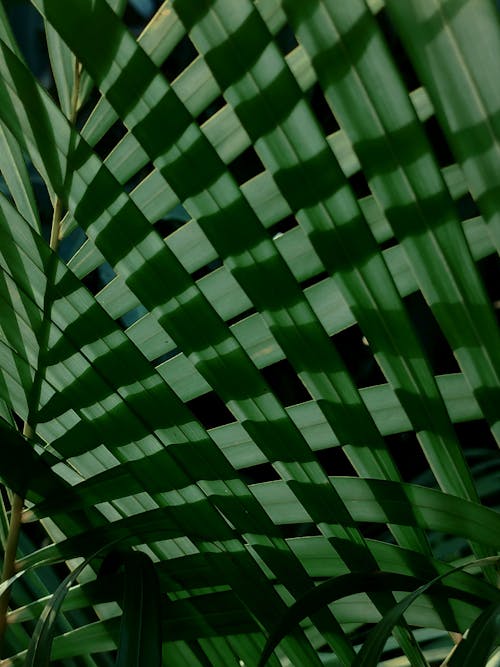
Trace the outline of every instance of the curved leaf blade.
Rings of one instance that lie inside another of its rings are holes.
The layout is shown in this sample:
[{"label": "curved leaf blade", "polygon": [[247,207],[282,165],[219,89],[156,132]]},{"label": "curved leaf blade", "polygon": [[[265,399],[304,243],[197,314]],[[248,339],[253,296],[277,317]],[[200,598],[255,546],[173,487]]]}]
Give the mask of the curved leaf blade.
[{"label": "curved leaf blade", "polygon": [[487,663],[490,653],[500,642],[500,603],[492,603],[476,620],[467,632],[467,636],[462,639],[447,664],[451,667],[481,667]]},{"label": "curved leaf blade", "polygon": [[57,588],[50,600],[45,607],[34,630],[27,654],[26,658],[25,667],[46,667],[49,663],[55,628],[55,623],[58,614],[69,590],[77,578],[87,565],[103,551],[111,546],[115,542],[111,542],[102,547],[84,560],[80,565],[70,572]]},{"label": "curved leaf blade", "polygon": [[162,645],[160,583],[153,562],[144,552],[132,551],[122,555],[125,567],[123,609],[123,615],[120,630],[119,646],[116,667],[139,667],[144,664],[153,667],[160,667],[162,663]]},{"label": "curved leaf blade", "polygon": [[426,592],[434,585],[439,582],[451,573],[473,566],[485,567],[496,564],[500,561],[500,557],[496,556],[473,561],[455,568],[423,585],[406,597],[387,614],[383,618],[372,631],[353,663],[352,667],[376,667],[386,641],[393,628],[401,619],[404,613],[408,608],[418,597]]}]

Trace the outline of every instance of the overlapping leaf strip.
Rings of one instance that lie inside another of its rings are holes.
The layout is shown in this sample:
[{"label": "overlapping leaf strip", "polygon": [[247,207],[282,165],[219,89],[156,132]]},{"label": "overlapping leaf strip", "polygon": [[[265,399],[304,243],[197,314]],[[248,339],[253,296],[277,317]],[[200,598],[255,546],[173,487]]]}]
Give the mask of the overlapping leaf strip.
[{"label": "overlapping leaf strip", "polygon": [[[25,558],[25,566],[53,556],[74,559],[114,539],[145,547],[157,561],[163,589],[170,597],[163,619],[172,664],[256,662],[265,638],[289,603],[308,592],[316,579],[354,570],[390,570],[429,579],[447,567],[432,558],[425,531],[446,532],[468,539],[479,554],[498,550],[498,516],[481,506],[451,422],[486,417],[496,435],[499,333],[474,262],[493,253],[494,241],[481,217],[460,222],[450,193],[482,195],[477,165],[463,175],[457,164],[440,173],[417,117],[432,112],[436,87],[406,91],[372,13],[360,2],[263,3],[179,1],[161,8],[136,42],[105,3],[72,2],[71,13],[61,0],[34,0],[47,22],[65,41],[104,95],[78,134],[3,40],[0,45],[0,118],[13,152],[25,145],[37,170],[68,207],[63,232],[80,225],[88,239],[68,264],[77,277],[54,259],[36,230],[37,220],[18,180],[9,185],[18,210],[2,197],[0,218],[2,278],[1,396],[22,419],[35,409],[38,437],[47,444],[44,457],[57,475],[44,479],[43,498],[35,475],[31,497],[37,517],[50,517],[60,532],[56,543]],[[455,353],[462,372],[436,378],[402,300],[418,290],[422,292]],[[293,664],[321,664],[313,647],[329,644],[348,662],[353,654],[348,640],[328,609],[315,614],[306,634],[296,629],[281,647]],[[414,610],[408,621],[464,629],[482,604],[496,599],[493,590],[463,574],[453,580],[467,599]],[[383,436],[413,430],[442,491],[405,486]],[[388,383],[360,390],[336,348],[336,334],[358,323]],[[368,623],[395,601],[389,593],[357,598],[354,610],[337,603],[334,617],[342,623]],[[112,618],[56,639],[55,656],[77,654],[87,633],[94,632],[95,646],[107,646],[117,632]],[[311,400],[287,407],[266,379],[266,369],[286,360],[291,378]],[[361,480],[328,476],[314,452],[341,446]],[[183,39],[199,54],[171,85],[158,69]],[[316,85],[343,127],[327,137],[307,100],[307,90]],[[78,281],[107,261],[117,276],[94,299]],[[181,204],[192,220],[164,240],[157,221]],[[103,161],[91,149],[117,122],[127,129],[124,137]],[[360,523],[387,524],[399,546],[364,539]],[[284,58],[277,44],[288,19],[301,43]],[[233,164],[253,146],[257,175],[245,181]],[[195,407],[215,394],[226,407],[212,422]],[[139,305],[147,312],[123,333],[116,320]],[[353,178],[362,168],[374,196],[357,197]],[[116,599],[117,582],[101,591],[87,587],[94,603]],[[43,355],[36,333],[44,316],[52,321]],[[39,406],[29,406],[31,388],[37,373],[42,375]],[[306,526],[311,537],[285,538],[288,524]],[[495,228],[490,189],[484,199],[484,214],[491,230]],[[39,602],[12,613],[18,622],[36,615]],[[82,588],[74,590],[66,604],[83,607],[88,603]],[[199,126],[197,119],[219,99],[222,107]],[[254,465],[268,464],[264,483],[255,484]],[[379,249],[393,235],[400,245]],[[151,173],[134,185],[144,167]],[[402,646],[412,650],[402,629]]]}]

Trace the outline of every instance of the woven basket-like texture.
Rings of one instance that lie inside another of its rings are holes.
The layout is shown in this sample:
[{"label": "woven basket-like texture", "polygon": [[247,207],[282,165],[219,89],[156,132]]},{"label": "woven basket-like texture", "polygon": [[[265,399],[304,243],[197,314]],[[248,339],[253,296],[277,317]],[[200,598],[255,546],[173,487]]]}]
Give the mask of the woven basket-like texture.
[{"label": "woven basket-like texture", "polygon": [[[256,665],[266,639],[290,605],[323,580],[346,573],[381,570],[428,580],[446,570],[443,562],[459,556],[495,554],[500,545],[494,478],[498,474],[500,337],[494,311],[498,304],[500,94],[492,81],[500,49],[497,11],[491,2],[383,1],[179,0],[163,4],[136,39],[106,2],[32,0],[46,20],[48,46],[60,101],[55,103],[26,68],[8,33],[0,36],[1,172],[12,199],[0,195],[0,391],[6,453],[0,469],[6,484],[23,493],[55,543],[23,555],[26,565],[50,556],[85,557],[112,540],[142,549],[155,561],[162,589],[165,665]],[[391,594],[363,592],[309,612],[302,628],[294,624],[270,664],[315,665],[339,644],[336,621],[347,634],[377,620],[396,600]],[[66,657],[111,649],[117,637],[118,619],[119,584],[73,589],[66,604],[82,610],[83,628],[71,617],[52,655]],[[471,586],[477,601],[412,606],[406,620],[421,626],[464,631],[493,594],[493,587],[457,574],[457,587]],[[22,155],[30,160],[64,214],[59,235],[75,250],[56,258],[39,229]],[[40,602],[13,613],[9,649],[23,651]],[[21,444],[7,424],[13,413],[34,426],[36,437],[20,467]],[[42,597],[52,588],[32,575],[14,606]],[[76,53],[81,109],[71,125],[74,59]],[[96,654],[84,664],[109,664]]]}]

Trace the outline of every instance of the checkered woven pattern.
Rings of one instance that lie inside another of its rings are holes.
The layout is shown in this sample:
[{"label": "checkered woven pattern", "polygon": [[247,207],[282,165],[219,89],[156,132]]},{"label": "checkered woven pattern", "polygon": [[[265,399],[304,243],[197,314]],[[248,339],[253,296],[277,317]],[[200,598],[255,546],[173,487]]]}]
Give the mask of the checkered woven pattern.
[{"label": "checkered woven pattern", "polygon": [[[354,658],[354,634],[380,618],[407,591],[447,571],[444,535],[455,536],[459,556],[491,557],[500,549],[500,524],[491,477],[481,478],[483,468],[498,475],[500,339],[494,308],[498,306],[500,98],[493,79],[500,55],[498,19],[494,3],[360,0],[176,0],[162,4],[137,38],[125,26],[123,2],[32,0],[46,22],[47,40],[59,102],[54,101],[26,66],[9,30],[0,33],[0,168],[10,197],[0,195],[0,405],[6,453],[0,471],[7,485],[26,496],[27,519],[43,519],[51,544],[23,551],[21,566],[36,565],[46,558],[76,562],[112,542],[135,547],[152,557],[161,583],[165,665],[257,665],[267,639],[296,610],[269,665],[319,665],[334,651],[347,666]],[[52,656],[64,658],[113,649],[118,639],[120,588],[117,578],[102,587],[85,579],[66,596],[66,607],[98,614],[59,629]],[[490,572],[481,580],[457,573],[454,604],[418,602],[405,615],[409,624],[463,632],[486,605],[498,599]],[[51,250],[42,233],[24,161],[27,155],[62,213],[59,238],[85,238],[67,260]],[[379,571],[412,577],[412,586],[352,587],[352,598],[326,592],[321,602],[307,602],[318,583],[355,571],[361,577]],[[36,593],[36,575],[27,581],[32,602],[11,612],[13,664],[22,664],[30,619],[37,619],[50,586]],[[13,414],[32,425],[36,434],[28,446],[12,429]],[[411,660],[413,649],[405,626],[395,636]],[[90,108],[87,97],[94,85],[99,92]],[[91,289],[96,276],[108,276],[97,289]],[[84,664],[107,664],[97,655]]]}]

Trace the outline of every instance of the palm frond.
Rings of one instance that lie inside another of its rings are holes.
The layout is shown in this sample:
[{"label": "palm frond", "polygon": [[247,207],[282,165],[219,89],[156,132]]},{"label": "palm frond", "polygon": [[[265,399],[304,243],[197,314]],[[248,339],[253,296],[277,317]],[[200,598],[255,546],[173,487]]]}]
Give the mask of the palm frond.
[{"label": "palm frond", "polygon": [[[496,316],[498,257],[498,99],[491,77],[500,45],[494,2],[381,1],[173,0],[153,10],[155,2],[32,0],[29,11],[46,38],[46,73],[38,80],[9,23],[13,13],[0,8],[0,385],[1,481],[25,501],[16,568],[27,571],[13,586],[2,665],[21,665],[41,654],[68,666],[112,664],[139,664],[149,654],[148,629],[162,626],[162,665],[256,665],[265,657],[270,665],[375,664],[391,631],[384,658],[405,655],[409,665],[425,667],[453,650],[446,631],[471,634],[449,657],[449,664],[470,660],[472,643],[483,642],[482,665],[495,648],[499,593],[493,565],[472,574],[460,571],[472,558],[490,558],[500,551],[498,472],[500,335]],[[132,551],[125,569],[98,576],[92,556],[111,543]],[[141,590],[159,590],[160,609],[144,607]],[[2,500],[2,542],[8,537],[8,494]],[[51,622],[47,637],[34,623],[40,614]],[[423,594],[406,606],[404,593],[421,586]],[[43,196],[55,212],[50,236]],[[34,433],[29,439],[15,428],[25,422]],[[447,577],[443,586],[427,590],[428,582]],[[139,588],[130,587],[135,566]]]}]

